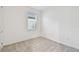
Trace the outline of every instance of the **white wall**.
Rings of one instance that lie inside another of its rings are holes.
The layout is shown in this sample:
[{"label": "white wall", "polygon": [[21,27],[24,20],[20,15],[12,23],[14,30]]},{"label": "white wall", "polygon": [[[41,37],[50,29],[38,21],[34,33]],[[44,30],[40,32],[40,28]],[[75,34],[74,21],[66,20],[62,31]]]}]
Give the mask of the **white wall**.
[{"label": "white wall", "polygon": [[2,45],[4,38],[3,26],[3,16],[4,12],[3,8],[0,7],[0,47],[1,49],[3,45]]},{"label": "white wall", "polygon": [[[40,36],[40,33],[42,33],[41,37],[42,36],[43,36],[56,41],[76,48],[79,48],[79,39],[78,41],[79,37],[78,39],[79,31],[79,25],[78,20],[79,22],[78,18],[79,20],[79,7],[51,7],[48,9],[46,9],[42,14],[44,15],[40,15],[40,13],[38,10],[37,13],[35,9],[32,9],[28,7],[6,7],[8,6],[4,7],[4,26],[5,24],[4,31],[5,37],[4,41],[4,45],[6,45],[21,41],[30,39],[31,38],[37,37]],[[28,32],[27,29],[27,20],[26,16],[27,18],[26,12],[27,14],[28,10],[31,10],[31,12],[35,12],[39,15],[43,17],[43,18],[40,22],[40,19],[39,19],[37,27],[37,31],[35,32]],[[42,26],[42,29],[39,27]],[[44,23],[41,23],[42,22]]]},{"label": "white wall", "polygon": [[0,31],[2,31],[3,27],[3,15],[4,14],[3,10],[4,12],[3,8],[0,7]]},{"label": "white wall", "polygon": [[[43,21],[42,25],[43,23],[42,29],[43,27],[42,32],[42,34],[45,36],[49,36],[55,38],[53,39],[58,38],[58,24],[57,26],[58,22],[58,18],[57,18],[55,13],[57,13],[53,10],[52,12],[52,9],[48,9],[50,10],[47,10],[43,12],[43,18],[42,23]],[[52,13],[53,13],[53,14],[52,15]],[[52,34],[52,35],[51,36],[51,34]]]},{"label": "white wall", "polygon": [[[4,30],[5,36],[4,45],[12,44],[13,43],[26,40],[31,38],[38,37],[40,34],[40,25],[39,27],[40,23],[40,19],[38,19],[37,31],[35,32],[31,32],[27,31],[27,17],[26,13],[27,13],[29,9],[30,11],[30,9],[30,7],[22,7],[18,6],[20,7],[15,7],[5,6],[4,9],[5,10],[4,21],[5,29]],[[33,12],[37,12],[35,11],[34,10],[34,9],[31,9]],[[38,12],[39,17],[40,16],[40,12],[36,11]]]},{"label": "white wall", "polygon": [[[3,26],[3,10],[4,12],[3,8],[0,7],[0,35],[2,34]],[[0,36],[0,37],[1,37],[2,36]]]},{"label": "white wall", "polygon": [[[0,29],[1,27],[1,15],[2,15],[1,11],[2,11],[0,6]],[[0,38],[0,44],[1,42],[1,36]],[[1,32],[1,28],[0,30]],[[0,45],[1,47],[1,43]]]},{"label": "white wall", "polygon": [[43,36],[47,38],[58,42],[61,43],[74,47],[79,49],[79,7],[50,7],[50,8],[44,11],[43,16],[43,23],[41,24],[43,24],[42,28],[42,32]]}]

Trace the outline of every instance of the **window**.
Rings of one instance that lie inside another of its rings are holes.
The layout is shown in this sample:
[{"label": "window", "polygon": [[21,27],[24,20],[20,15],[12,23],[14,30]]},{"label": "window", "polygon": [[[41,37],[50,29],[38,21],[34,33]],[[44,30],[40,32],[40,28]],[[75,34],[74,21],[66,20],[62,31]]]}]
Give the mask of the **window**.
[{"label": "window", "polygon": [[37,20],[36,16],[28,16],[28,31],[36,31]]}]

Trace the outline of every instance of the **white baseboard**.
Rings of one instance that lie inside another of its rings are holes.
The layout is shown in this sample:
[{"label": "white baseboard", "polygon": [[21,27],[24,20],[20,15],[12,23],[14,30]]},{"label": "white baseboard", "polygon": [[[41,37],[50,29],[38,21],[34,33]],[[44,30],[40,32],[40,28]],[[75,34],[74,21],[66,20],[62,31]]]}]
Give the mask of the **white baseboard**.
[{"label": "white baseboard", "polygon": [[38,34],[35,34],[29,37],[24,38],[20,38],[18,41],[17,39],[13,41],[8,42],[4,42],[4,46],[12,44],[23,41],[33,39],[31,38],[35,38],[40,37],[40,33],[36,33]]},{"label": "white baseboard", "polygon": [[42,35],[42,37],[52,40],[61,44],[63,44],[67,46],[73,47],[74,48],[79,49],[79,48],[74,46],[75,45],[71,45],[65,42],[58,40],[60,39],[55,39],[55,38],[44,35]]},{"label": "white baseboard", "polygon": [[29,38],[25,38],[21,40],[16,40],[12,42],[6,43],[5,42],[4,47],[5,45],[9,45],[15,43],[27,40],[38,37],[43,37],[57,42],[63,44],[74,48],[79,49],[79,48],[74,46],[75,45],[71,45],[58,39],[53,37],[47,36],[40,33],[38,34],[33,35],[35,36],[30,36]]}]

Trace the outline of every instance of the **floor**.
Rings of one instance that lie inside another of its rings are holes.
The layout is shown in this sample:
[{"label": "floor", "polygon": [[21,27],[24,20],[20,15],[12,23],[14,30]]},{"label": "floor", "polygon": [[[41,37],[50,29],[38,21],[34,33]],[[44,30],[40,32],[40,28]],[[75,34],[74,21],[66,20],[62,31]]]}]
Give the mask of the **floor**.
[{"label": "floor", "polygon": [[2,52],[79,52],[79,50],[65,45],[58,43],[54,41],[52,41],[48,39],[41,37],[37,37],[39,38],[35,38],[28,40],[20,42],[6,46],[3,47],[1,51]]}]

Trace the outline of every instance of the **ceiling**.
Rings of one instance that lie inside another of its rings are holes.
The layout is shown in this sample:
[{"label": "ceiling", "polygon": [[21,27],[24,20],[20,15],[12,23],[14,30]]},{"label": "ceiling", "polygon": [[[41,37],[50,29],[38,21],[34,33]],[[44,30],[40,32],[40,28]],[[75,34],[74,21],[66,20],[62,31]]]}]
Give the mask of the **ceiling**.
[{"label": "ceiling", "polygon": [[48,6],[31,6],[32,8],[42,11],[43,11],[47,9],[51,7]]}]

